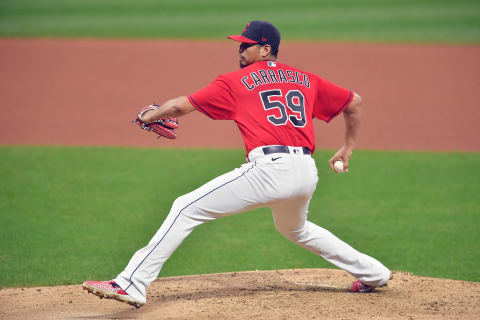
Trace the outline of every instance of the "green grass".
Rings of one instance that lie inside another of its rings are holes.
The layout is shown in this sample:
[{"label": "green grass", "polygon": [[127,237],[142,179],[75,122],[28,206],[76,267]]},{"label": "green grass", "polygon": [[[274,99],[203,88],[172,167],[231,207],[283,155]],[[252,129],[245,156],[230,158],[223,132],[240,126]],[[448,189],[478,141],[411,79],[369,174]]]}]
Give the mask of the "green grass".
[{"label": "green grass", "polygon": [[66,0],[1,0],[0,5],[0,36],[13,37],[90,37],[205,38],[224,39],[225,35],[239,33],[247,21],[258,19],[272,21],[280,30],[284,39],[309,40],[438,43],[480,43],[480,1],[476,0],[277,0],[260,1],[256,0],[231,1],[223,0]]},{"label": "green grass", "polygon": [[[0,152],[0,286],[27,286],[80,283],[87,279],[110,279],[123,269],[133,253],[147,243],[161,224],[175,198],[240,165],[243,160],[243,150],[182,150],[72,147],[20,147],[2,146]],[[409,271],[418,275],[480,281],[480,232],[480,153],[421,153],[356,151],[352,160],[350,173],[342,175],[330,173],[326,163],[331,151],[318,151],[315,156],[319,170],[320,182],[311,204],[309,219],[328,229],[359,250],[377,258],[391,269]],[[263,209],[210,222],[199,227],[188,237],[163,268],[161,276],[266,269],[333,267],[320,258],[284,239],[274,228],[269,210]]]}]

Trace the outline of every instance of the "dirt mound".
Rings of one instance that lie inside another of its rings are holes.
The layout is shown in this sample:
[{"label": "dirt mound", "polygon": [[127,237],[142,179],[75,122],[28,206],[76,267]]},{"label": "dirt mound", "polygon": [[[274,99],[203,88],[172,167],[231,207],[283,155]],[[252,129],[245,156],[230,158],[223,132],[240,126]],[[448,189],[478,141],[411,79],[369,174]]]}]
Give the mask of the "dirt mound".
[{"label": "dirt mound", "polygon": [[149,289],[147,304],[140,309],[112,300],[100,299],[82,290],[82,285],[49,287],[4,289],[0,291],[0,319],[221,319],[393,319],[477,319],[480,312],[480,283],[415,276],[399,272],[394,272],[394,277],[387,286],[370,293],[360,294],[347,292],[347,287],[354,278],[342,270],[320,269],[295,269],[289,270],[229,273],[161,278],[155,281]]}]

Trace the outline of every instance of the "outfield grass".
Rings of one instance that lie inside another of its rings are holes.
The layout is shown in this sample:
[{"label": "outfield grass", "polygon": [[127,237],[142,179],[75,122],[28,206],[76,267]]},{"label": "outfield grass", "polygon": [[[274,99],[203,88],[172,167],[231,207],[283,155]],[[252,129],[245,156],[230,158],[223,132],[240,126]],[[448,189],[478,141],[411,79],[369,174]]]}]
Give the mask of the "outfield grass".
[{"label": "outfield grass", "polygon": [[1,0],[0,5],[0,36],[15,37],[96,37],[207,38],[223,39],[226,34],[238,34],[246,22],[255,19],[271,21],[279,28],[284,39],[308,40],[398,42],[480,43],[480,1],[474,0],[299,0],[269,0],[265,1],[249,0],[238,1],[216,0],[132,0]]},{"label": "outfield grass", "polygon": [[[110,279],[122,270],[134,252],[148,242],[162,222],[175,198],[243,163],[243,150],[185,150],[67,147],[18,147],[2,146],[0,153],[0,286],[27,286],[80,283],[87,279]],[[356,151],[352,160],[350,173],[343,175],[331,173],[325,163],[332,152],[319,150],[315,155],[319,169],[320,181],[310,209],[310,220],[330,230],[358,249],[379,259],[392,269],[409,271],[418,275],[480,281],[480,236],[479,232],[480,214],[480,153],[421,153]],[[263,209],[203,224],[195,230],[166,264],[160,276],[181,275],[233,271],[293,268],[333,267],[320,258],[284,239],[274,228],[269,210]]]}]

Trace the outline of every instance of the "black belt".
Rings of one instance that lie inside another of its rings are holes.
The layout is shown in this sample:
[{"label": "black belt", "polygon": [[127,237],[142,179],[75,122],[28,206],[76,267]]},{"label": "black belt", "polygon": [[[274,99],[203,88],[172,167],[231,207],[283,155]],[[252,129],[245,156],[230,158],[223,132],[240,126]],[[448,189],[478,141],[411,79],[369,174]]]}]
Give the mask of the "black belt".
[{"label": "black belt", "polygon": [[[263,151],[265,155],[275,153],[285,153],[290,154],[290,151],[288,147],[286,146],[269,146],[267,147],[263,147],[262,150]],[[311,154],[310,150],[306,147],[302,147],[303,154],[305,155],[309,155]]]}]

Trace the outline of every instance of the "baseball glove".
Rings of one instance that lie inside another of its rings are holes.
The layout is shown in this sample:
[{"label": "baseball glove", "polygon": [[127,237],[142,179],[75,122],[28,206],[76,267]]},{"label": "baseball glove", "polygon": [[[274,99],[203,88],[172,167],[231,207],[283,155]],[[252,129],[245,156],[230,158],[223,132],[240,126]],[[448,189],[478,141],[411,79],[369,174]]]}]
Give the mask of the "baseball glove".
[{"label": "baseball glove", "polygon": [[175,139],[176,137],[175,129],[179,127],[179,124],[177,118],[166,118],[155,121],[151,123],[147,123],[141,120],[142,115],[146,113],[147,111],[152,110],[156,110],[160,107],[154,104],[149,106],[142,108],[134,121],[136,123],[140,126],[141,129],[149,131],[159,135],[157,138],[164,137],[171,139]]}]

